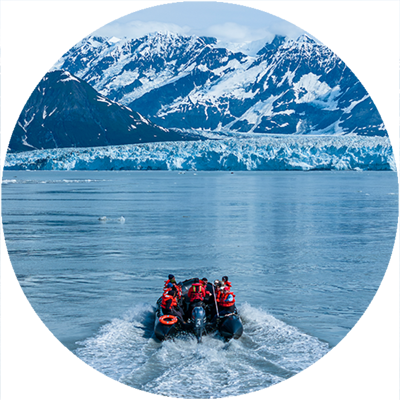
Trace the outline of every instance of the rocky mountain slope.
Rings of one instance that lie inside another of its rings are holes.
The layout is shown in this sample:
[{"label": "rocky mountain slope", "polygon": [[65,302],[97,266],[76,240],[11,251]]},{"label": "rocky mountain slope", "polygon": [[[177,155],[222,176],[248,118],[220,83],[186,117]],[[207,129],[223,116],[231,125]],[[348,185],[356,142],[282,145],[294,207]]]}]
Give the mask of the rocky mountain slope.
[{"label": "rocky mountain slope", "polygon": [[304,35],[293,41],[278,35],[254,56],[219,47],[216,38],[182,36],[171,33],[153,33],[138,39],[124,39],[97,37],[86,37],[61,58],[54,68],[66,69],[91,85],[104,96],[136,110],[155,123],[166,128],[176,128],[256,134],[346,134],[372,136],[386,136],[387,132],[375,106],[365,89],[355,76],[337,56],[325,46]]},{"label": "rocky mountain slope", "polygon": [[59,70],[55,70],[45,75],[32,94],[19,118],[10,141],[9,152],[53,148],[101,146],[177,140],[186,140],[187,136],[172,131],[158,126],[154,124],[140,114],[127,107],[108,99],[100,94],[87,83],[68,72]]}]

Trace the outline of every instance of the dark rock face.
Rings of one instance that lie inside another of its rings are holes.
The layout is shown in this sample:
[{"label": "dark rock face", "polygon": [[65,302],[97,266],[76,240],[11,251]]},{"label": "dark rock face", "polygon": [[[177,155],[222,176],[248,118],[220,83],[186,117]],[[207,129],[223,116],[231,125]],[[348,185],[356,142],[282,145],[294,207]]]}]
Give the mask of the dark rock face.
[{"label": "dark rock face", "polygon": [[159,125],[168,128],[190,128],[248,133],[279,134],[347,134],[373,136],[388,136],[377,109],[365,89],[355,76],[338,57],[327,48],[305,35],[293,41],[278,35],[253,56],[219,47],[215,38],[185,37],[170,33],[166,34],[156,33],[137,39],[123,39],[117,42],[104,38],[89,37],[74,47],[57,63],[57,67],[67,70],[86,81],[102,94],[139,112]]},{"label": "dark rock face", "polygon": [[11,152],[53,148],[74,147],[87,147],[178,140],[186,140],[187,137],[172,131],[157,126],[136,112],[127,107],[112,101],[101,95],[87,83],[65,71],[57,70],[45,75],[30,97],[19,118],[10,141],[9,150]]}]

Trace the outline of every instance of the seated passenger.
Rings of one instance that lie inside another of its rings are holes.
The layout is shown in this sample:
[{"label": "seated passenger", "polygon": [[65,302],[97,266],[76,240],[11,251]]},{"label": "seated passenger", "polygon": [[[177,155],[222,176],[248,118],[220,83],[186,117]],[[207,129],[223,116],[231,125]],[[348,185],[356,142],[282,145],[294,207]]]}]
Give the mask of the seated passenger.
[{"label": "seated passenger", "polygon": [[173,289],[174,289],[174,285],[171,283],[169,283],[165,285],[164,288],[164,292],[167,292]]},{"label": "seated passenger", "polygon": [[205,289],[207,288],[208,280],[207,278],[202,278],[200,281],[200,282]]},{"label": "seated passenger", "polygon": [[218,291],[217,298],[217,303],[219,311],[219,315],[223,315],[227,314],[232,313],[235,311],[235,296],[231,290],[230,290],[227,286],[222,289]]},{"label": "seated passenger", "polygon": [[222,287],[222,285],[220,281],[219,280],[215,280],[214,283],[213,288],[215,299],[217,299],[218,298],[218,294]]},{"label": "seated passenger", "polygon": [[227,276],[223,276],[222,278],[222,282],[223,286],[227,286],[230,290],[232,285],[231,282],[228,281],[228,277]]},{"label": "seated passenger", "polygon": [[173,289],[169,291],[164,293],[162,297],[161,308],[164,315],[172,315],[177,317],[180,322],[184,324],[183,314],[183,310],[181,308],[178,304],[177,299],[177,290]]},{"label": "seated passenger", "polygon": [[195,278],[193,283],[188,292],[188,296],[191,303],[196,302],[203,301],[204,298],[206,294],[206,292],[203,285],[200,283],[199,278]]},{"label": "seated passenger", "polygon": [[212,294],[207,290],[208,280],[207,278],[202,278],[199,283],[202,284],[203,288],[205,289],[205,293],[204,300],[207,304],[208,303],[212,301],[213,301],[211,296]]},{"label": "seated passenger", "polygon": [[195,278],[193,283],[188,292],[188,297],[190,302],[187,311],[187,317],[190,318],[192,313],[192,311],[195,307],[199,306],[203,307],[204,306],[203,301],[206,294],[210,294],[209,292],[205,290],[203,286],[200,282],[199,278]]},{"label": "seated passenger", "polygon": [[165,281],[164,290],[171,289],[169,288],[174,287],[177,292],[178,296],[178,299],[180,299],[182,294],[182,290],[181,286],[177,284],[175,278],[173,274],[170,274],[167,281]]}]

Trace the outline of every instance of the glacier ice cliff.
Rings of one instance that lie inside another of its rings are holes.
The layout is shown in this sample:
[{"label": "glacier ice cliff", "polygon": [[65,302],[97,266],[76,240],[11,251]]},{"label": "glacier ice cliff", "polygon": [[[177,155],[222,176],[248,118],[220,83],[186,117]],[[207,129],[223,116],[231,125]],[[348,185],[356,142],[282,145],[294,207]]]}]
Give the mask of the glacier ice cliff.
[{"label": "glacier ice cliff", "polygon": [[69,148],[31,151],[20,153],[7,153],[4,170],[202,170],[206,171],[217,170],[242,171],[251,170],[390,170],[396,171],[395,161],[390,141],[387,137],[336,136],[283,136],[281,137],[265,137],[242,139],[231,139],[184,142],[162,142],[144,144],[83,148]]}]

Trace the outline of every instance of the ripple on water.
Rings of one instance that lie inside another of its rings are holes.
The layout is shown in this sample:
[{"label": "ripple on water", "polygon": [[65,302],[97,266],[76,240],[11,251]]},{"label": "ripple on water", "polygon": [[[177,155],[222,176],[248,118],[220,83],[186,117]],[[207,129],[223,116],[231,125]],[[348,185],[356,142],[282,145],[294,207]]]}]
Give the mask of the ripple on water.
[{"label": "ripple on water", "polygon": [[287,379],[306,368],[326,354],[329,349],[327,344],[277,319],[260,309],[245,304],[239,309],[245,326],[242,338],[225,343],[216,333],[203,338],[203,342],[199,345],[194,337],[188,336],[160,343],[152,337],[154,321],[154,309],[148,304],[129,312],[122,318],[115,319],[102,327],[96,335],[79,343],[79,347],[75,352],[77,356],[97,370],[129,386],[156,394],[185,398],[216,398],[247,393],[251,391],[263,389]]}]

